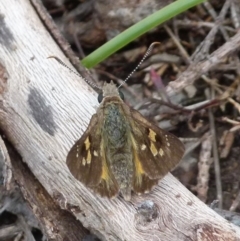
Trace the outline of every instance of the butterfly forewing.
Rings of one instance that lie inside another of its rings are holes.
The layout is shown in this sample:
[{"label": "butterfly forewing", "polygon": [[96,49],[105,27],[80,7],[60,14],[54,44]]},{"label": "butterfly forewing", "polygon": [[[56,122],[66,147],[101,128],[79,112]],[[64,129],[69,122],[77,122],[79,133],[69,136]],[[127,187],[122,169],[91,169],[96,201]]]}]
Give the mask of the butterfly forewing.
[{"label": "butterfly forewing", "polygon": [[113,197],[118,193],[118,189],[115,180],[107,166],[106,158],[105,157],[104,152],[101,148],[102,138],[101,131],[97,122],[102,120],[97,120],[97,115],[93,115],[91,119],[90,123],[87,129],[80,139],[76,142],[69,152],[67,158],[67,165],[73,176],[87,186],[102,196]]},{"label": "butterfly forewing", "polygon": [[152,123],[147,120],[138,112],[134,110],[131,110],[132,120],[131,119],[132,127],[132,138],[134,157],[135,168],[135,172],[133,189],[137,192],[144,192],[150,189],[157,181],[163,177],[177,165],[181,159],[184,153],[184,147],[180,140],[172,134],[165,131],[156,126]]},{"label": "butterfly forewing", "polygon": [[102,164],[101,158],[97,158],[96,152],[93,156],[94,151],[93,149],[93,142],[100,141],[102,137],[98,134],[97,125],[97,120],[96,115],[93,115],[91,119],[90,123],[87,129],[80,139],[76,142],[69,152],[67,158],[67,165],[73,176],[77,179],[83,183],[88,186],[95,186],[99,184],[101,176]]}]

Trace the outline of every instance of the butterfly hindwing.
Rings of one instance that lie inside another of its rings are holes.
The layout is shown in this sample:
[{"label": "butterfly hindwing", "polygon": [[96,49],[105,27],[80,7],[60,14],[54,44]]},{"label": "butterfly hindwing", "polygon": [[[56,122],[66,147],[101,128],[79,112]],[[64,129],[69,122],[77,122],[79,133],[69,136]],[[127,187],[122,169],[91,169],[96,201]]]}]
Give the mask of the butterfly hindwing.
[{"label": "butterfly hindwing", "polygon": [[108,168],[107,162],[102,145],[102,140],[101,129],[97,129],[102,126],[97,122],[102,121],[97,119],[97,115],[95,113],[92,117],[89,125],[87,129],[80,139],[77,141],[69,152],[67,158],[67,165],[73,176],[80,181],[85,185],[101,195],[101,196],[114,197],[118,192],[118,186],[111,172]]}]

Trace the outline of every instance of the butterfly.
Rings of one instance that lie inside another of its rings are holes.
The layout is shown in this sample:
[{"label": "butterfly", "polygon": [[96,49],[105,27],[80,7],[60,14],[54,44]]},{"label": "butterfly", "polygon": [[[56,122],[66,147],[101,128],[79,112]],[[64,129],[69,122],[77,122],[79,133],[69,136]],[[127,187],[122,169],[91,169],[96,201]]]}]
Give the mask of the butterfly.
[{"label": "butterfly", "polygon": [[99,100],[100,104],[96,112],[92,117],[87,129],[81,137],[73,146],[68,153],[66,162],[69,169],[73,176],[87,187],[104,197],[112,198],[121,193],[125,200],[130,200],[132,191],[138,194],[146,193],[150,191],[158,182],[161,179],[179,163],[184,153],[184,146],[180,140],[174,135],[163,130],[124,103],[123,96],[114,83],[105,83],[99,96]]}]

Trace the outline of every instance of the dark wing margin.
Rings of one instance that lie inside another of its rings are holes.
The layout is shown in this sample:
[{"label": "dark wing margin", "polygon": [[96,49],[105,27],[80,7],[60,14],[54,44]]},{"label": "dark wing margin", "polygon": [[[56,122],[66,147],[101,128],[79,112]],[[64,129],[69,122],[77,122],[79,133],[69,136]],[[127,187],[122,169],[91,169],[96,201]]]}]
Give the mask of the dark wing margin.
[{"label": "dark wing margin", "polygon": [[94,191],[98,193],[102,196],[113,197],[118,193],[118,186],[111,172],[108,168],[106,160],[103,149],[101,148],[102,144],[101,125],[99,127],[97,116],[96,114],[91,117],[90,123],[87,129],[82,136],[73,146],[69,152],[67,156],[67,165],[70,171],[75,178]]}]

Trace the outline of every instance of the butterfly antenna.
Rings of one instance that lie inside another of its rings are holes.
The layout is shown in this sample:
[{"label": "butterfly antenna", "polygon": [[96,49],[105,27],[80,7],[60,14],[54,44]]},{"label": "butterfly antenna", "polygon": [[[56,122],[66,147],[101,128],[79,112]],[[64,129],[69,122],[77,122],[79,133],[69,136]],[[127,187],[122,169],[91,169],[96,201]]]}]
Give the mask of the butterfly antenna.
[{"label": "butterfly antenna", "polygon": [[88,80],[82,76],[77,72],[73,70],[69,67],[61,60],[57,57],[55,56],[50,56],[47,58],[53,58],[60,64],[69,70],[71,70],[69,71],[80,77],[87,83],[92,87],[97,89],[100,90],[99,86],[98,86],[93,82]]},{"label": "butterfly antenna", "polygon": [[153,42],[149,47],[148,49],[139,63],[135,68],[127,77],[118,87],[119,88],[126,83],[129,78],[131,78],[132,75],[136,72],[147,57],[148,57],[152,50],[155,45],[160,44],[160,42]]}]

